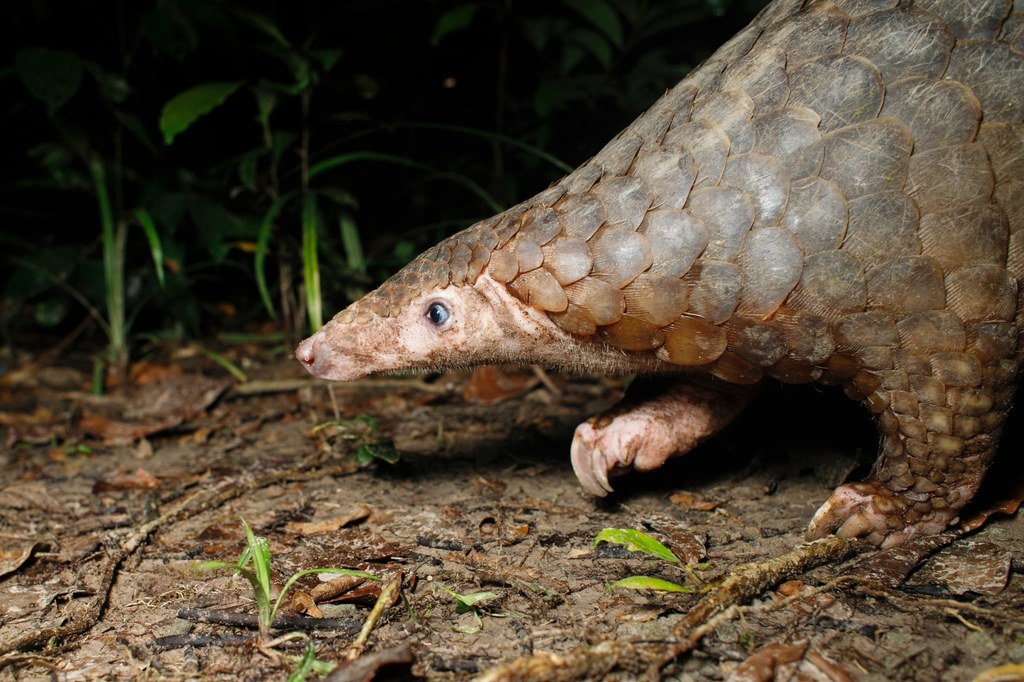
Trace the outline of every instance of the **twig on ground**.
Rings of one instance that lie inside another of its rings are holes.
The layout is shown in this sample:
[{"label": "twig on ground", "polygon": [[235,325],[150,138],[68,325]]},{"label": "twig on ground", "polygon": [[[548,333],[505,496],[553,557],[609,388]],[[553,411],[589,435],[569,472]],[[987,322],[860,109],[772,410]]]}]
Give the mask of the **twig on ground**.
[{"label": "twig on ground", "polygon": [[381,591],[374,606],[363,625],[358,637],[351,647],[347,659],[352,660],[360,656],[372,631],[388,606],[392,604],[401,585],[403,575],[400,571]]},{"label": "twig on ground", "polygon": [[[360,629],[360,622],[354,619],[334,618],[315,618],[308,616],[300,616],[278,615],[270,627],[275,630],[296,629],[329,632],[343,631],[348,635],[354,634]],[[201,623],[256,629],[258,625],[258,616],[254,614],[242,613],[204,609],[182,608],[177,613],[178,618]]]},{"label": "twig on ground", "polygon": [[237,480],[226,480],[211,488],[201,490],[171,503],[168,511],[130,531],[127,535],[120,531],[110,531],[101,542],[105,546],[113,546],[96,572],[100,576],[90,602],[82,608],[74,610],[63,624],[24,633],[6,641],[0,641],[0,666],[6,663],[8,654],[49,645],[48,653],[62,650],[61,646],[53,647],[56,641],[66,645],[69,640],[90,630],[100,619],[106,606],[119,567],[146,543],[151,535],[166,524],[185,520],[247,493],[285,480],[303,480],[313,476],[317,477],[350,474],[359,467],[354,463],[319,468],[317,456],[313,456],[296,466],[274,472],[238,484]]}]

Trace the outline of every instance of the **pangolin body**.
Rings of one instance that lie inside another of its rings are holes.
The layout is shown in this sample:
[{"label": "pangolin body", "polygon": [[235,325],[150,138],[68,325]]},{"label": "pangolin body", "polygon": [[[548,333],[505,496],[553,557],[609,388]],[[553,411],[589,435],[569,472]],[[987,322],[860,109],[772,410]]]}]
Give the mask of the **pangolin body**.
[{"label": "pangolin body", "polygon": [[743,402],[715,384],[754,384],[766,376],[792,383],[838,384],[879,418],[880,456],[868,480],[838,488],[811,521],[810,536],[837,531],[887,545],[943,529],[974,494],[996,449],[1015,389],[1022,358],[1024,251],[1024,2],[1020,0],[837,0],[830,2],[778,0],[585,164],[547,190],[436,245],[298,346],[297,356],[314,375],[350,380],[378,370],[515,362],[606,372],[681,373],[679,383],[659,397],[582,423],[573,442],[573,464],[585,488],[604,495],[609,471],[653,468],[725,425]]}]

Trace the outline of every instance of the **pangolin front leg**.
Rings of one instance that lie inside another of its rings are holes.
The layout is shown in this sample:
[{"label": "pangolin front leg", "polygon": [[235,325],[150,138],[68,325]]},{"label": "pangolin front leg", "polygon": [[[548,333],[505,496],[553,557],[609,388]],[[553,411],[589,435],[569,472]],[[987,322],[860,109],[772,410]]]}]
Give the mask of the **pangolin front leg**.
[{"label": "pangolin front leg", "polygon": [[603,497],[611,492],[610,477],[632,470],[649,471],[658,468],[670,457],[686,453],[730,423],[748,402],[754,391],[754,387],[726,383],[707,376],[683,376],[674,380],[666,386],[662,380],[655,386],[641,380],[633,386],[627,398],[610,410],[577,426],[571,448],[572,465],[581,484],[588,492]]}]

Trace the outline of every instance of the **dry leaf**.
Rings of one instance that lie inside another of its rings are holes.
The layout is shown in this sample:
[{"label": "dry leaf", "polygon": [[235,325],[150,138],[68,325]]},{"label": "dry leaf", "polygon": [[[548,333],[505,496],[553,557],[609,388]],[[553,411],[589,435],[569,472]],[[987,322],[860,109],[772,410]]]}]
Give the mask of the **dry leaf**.
[{"label": "dry leaf", "polygon": [[144,469],[140,468],[132,472],[117,471],[95,482],[93,488],[94,493],[123,490],[149,490],[156,489],[159,485],[159,479]]},{"label": "dry leaf", "polygon": [[526,393],[537,385],[539,381],[535,376],[508,372],[489,366],[481,366],[474,370],[470,376],[463,390],[463,397],[468,402],[482,404],[494,404],[517,397]]},{"label": "dry leaf", "polygon": [[318,521],[304,522],[289,522],[286,526],[288,530],[294,533],[305,536],[321,533],[333,532],[352,524],[366,520],[371,514],[370,508],[359,504],[343,515]]},{"label": "dry leaf", "polygon": [[25,563],[31,557],[33,553],[43,548],[45,544],[33,540],[21,538],[6,538],[0,538],[0,577],[13,573]]},{"label": "dry leaf", "polygon": [[994,596],[1002,592],[1008,583],[1013,553],[991,543],[972,540],[964,540],[942,550],[929,559],[907,582],[911,585],[939,585],[958,596],[970,593]]},{"label": "dry leaf", "polygon": [[770,644],[758,650],[739,665],[727,678],[728,682],[770,682],[776,679],[777,669],[781,666],[801,660],[810,642],[804,641],[793,644],[786,644],[780,643]]},{"label": "dry leaf", "polygon": [[703,499],[685,491],[680,491],[670,496],[669,499],[672,503],[684,509],[699,511],[712,511],[718,507],[721,503]]},{"label": "dry leaf", "polygon": [[295,588],[292,592],[292,607],[295,612],[307,615],[314,618],[322,618],[323,614],[316,605],[312,597],[308,593],[301,589]]}]

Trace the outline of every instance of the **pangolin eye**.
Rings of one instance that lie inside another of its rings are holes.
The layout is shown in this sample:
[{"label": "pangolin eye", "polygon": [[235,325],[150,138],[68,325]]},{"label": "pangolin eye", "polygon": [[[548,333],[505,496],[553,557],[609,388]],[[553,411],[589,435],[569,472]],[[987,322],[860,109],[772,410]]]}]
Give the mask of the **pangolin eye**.
[{"label": "pangolin eye", "polygon": [[440,326],[447,322],[450,316],[450,312],[446,305],[440,302],[433,302],[428,308],[426,314],[427,318],[436,326]]}]

